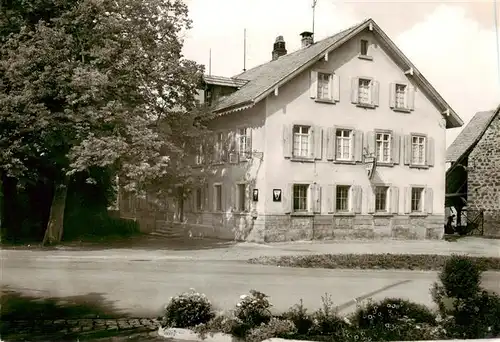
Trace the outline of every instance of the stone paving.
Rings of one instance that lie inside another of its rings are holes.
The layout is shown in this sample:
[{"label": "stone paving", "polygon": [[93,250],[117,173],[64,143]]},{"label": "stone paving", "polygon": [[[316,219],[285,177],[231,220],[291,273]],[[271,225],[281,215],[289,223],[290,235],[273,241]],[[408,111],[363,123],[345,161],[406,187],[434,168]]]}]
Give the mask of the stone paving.
[{"label": "stone paving", "polygon": [[37,320],[27,320],[3,321],[2,333],[3,337],[14,336],[34,337],[53,336],[74,336],[91,335],[101,333],[126,333],[149,332],[157,330],[161,324],[157,319],[143,318],[121,318],[119,319],[79,319]]}]

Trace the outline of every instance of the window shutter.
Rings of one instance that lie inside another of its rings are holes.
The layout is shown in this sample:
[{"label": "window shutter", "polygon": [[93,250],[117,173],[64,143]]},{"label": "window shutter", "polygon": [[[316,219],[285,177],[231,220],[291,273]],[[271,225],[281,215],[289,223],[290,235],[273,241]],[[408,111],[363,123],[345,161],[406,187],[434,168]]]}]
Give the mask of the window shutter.
[{"label": "window shutter", "polygon": [[317,71],[311,71],[310,84],[310,97],[313,99],[317,97],[318,87],[318,75]]},{"label": "window shutter", "polygon": [[321,187],[317,184],[313,184],[311,185],[312,205],[312,209],[313,213],[321,213]]},{"label": "window shutter", "polygon": [[367,152],[372,155],[374,156],[375,154],[375,135],[374,131],[368,131],[366,134],[366,144]]},{"label": "window shutter", "polygon": [[232,131],[228,133],[228,159],[231,164],[237,164],[238,162],[237,147],[237,133]]},{"label": "window shutter", "polygon": [[426,139],[426,164],[431,167],[434,166],[435,152],[434,140],[433,138],[428,136]]},{"label": "window shutter", "polygon": [[425,198],[424,200],[425,210],[427,214],[432,214],[433,212],[433,190],[434,189],[426,187],[428,188],[425,188]]},{"label": "window shutter", "polygon": [[354,161],[358,162],[362,162],[363,160],[363,131],[359,130],[354,130],[353,132],[354,136],[352,141],[354,145],[353,147],[354,155]]},{"label": "window shutter", "polygon": [[249,185],[252,183],[247,183],[247,184],[245,187],[245,210],[249,212],[252,210],[252,200],[253,186]]},{"label": "window shutter", "polygon": [[411,212],[411,187],[405,187],[404,190],[404,213],[406,214],[410,214]]},{"label": "window shutter", "polygon": [[408,86],[407,103],[408,109],[413,111],[415,107],[415,95],[416,89],[414,86],[410,85]]},{"label": "window shutter", "polygon": [[284,125],[283,126],[283,154],[285,158],[291,158],[292,154],[292,150],[293,144],[292,139],[293,141],[293,132],[292,125],[288,125],[286,124]]},{"label": "window shutter", "polygon": [[252,130],[251,128],[247,128],[246,138],[247,142],[247,153],[246,158],[251,158],[252,152]]},{"label": "window shutter", "polygon": [[353,186],[353,209],[354,213],[359,214],[361,214],[362,210],[362,187],[358,185],[354,185],[356,186]]},{"label": "window shutter", "polygon": [[390,83],[389,95],[390,104],[389,102],[390,108],[395,108],[396,104],[396,83]]},{"label": "window shutter", "polygon": [[326,150],[326,159],[330,161],[335,159],[335,128],[330,126],[327,130],[327,134],[326,141],[327,139],[326,145],[327,143]]},{"label": "window shutter", "polygon": [[221,208],[223,212],[227,212],[230,207],[229,204],[230,194],[231,190],[230,187],[226,186],[225,187],[223,183],[221,186]]},{"label": "window shutter", "polygon": [[372,187],[368,187],[367,190],[368,208],[368,213],[370,214],[375,213],[375,199],[374,188]]},{"label": "window shutter", "polygon": [[216,132],[213,137],[213,144],[211,148],[211,149],[213,152],[212,154],[213,158],[212,162],[216,162],[215,163],[219,162],[219,156],[220,154],[219,147],[217,144],[218,139],[217,134]]},{"label": "window shutter", "polygon": [[225,140],[223,138],[221,150],[221,162],[226,162],[228,157],[230,148],[232,145],[232,132],[227,132]]},{"label": "window shutter", "polygon": [[198,189],[195,189],[191,194],[192,212],[198,212],[197,197]]},{"label": "window shutter", "polygon": [[391,137],[392,143],[391,141],[392,147],[392,156],[391,154],[392,162],[395,164],[399,164],[400,162],[400,150],[401,140],[401,136],[396,133],[393,133]]},{"label": "window shutter", "polygon": [[405,135],[404,138],[404,164],[406,165],[410,165],[411,163],[411,155],[412,151],[411,140],[411,135]]},{"label": "window shutter", "polygon": [[355,77],[351,79],[351,102],[355,104],[356,104],[360,101],[358,101],[359,83],[359,78]]},{"label": "window shutter", "polygon": [[326,192],[327,212],[330,213],[334,213],[336,208],[336,198],[335,200],[336,194],[336,188],[334,184],[330,184],[326,186]]},{"label": "window shutter", "polygon": [[315,126],[313,132],[312,131],[313,137],[313,147],[312,145],[313,153],[313,157],[316,159],[321,160],[322,158],[322,153],[323,131],[321,127],[319,127]]},{"label": "window shutter", "polygon": [[335,74],[333,74],[332,77],[332,85],[331,83],[332,89],[332,100],[337,102],[340,101],[340,88],[339,76]]},{"label": "window shutter", "polygon": [[282,204],[284,213],[291,213],[293,206],[293,183],[288,183],[287,187],[284,190],[282,194]]},{"label": "window shutter", "polygon": [[379,81],[375,80],[372,80],[371,93],[371,95],[372,105],[377,106],[379,106]]},{"label": "window shutter", "polygon": [[209,188],[210,188],[208,184],[206,184],[204,188],[203,199],[204,197],[204,208],[202,208],[206,211],[210,211],[210,196]]},{"label": "window shutter", "polygon": [[238,192],[238,184],[234,183],[231,185],[230,198],[230,206],[231,206],[233,210],[231,211],[234,212],[239,211],[240,206]]},{"label": "window shutter", "polygon": [[217,211],[217,192],[215,184],[213,187],[212,185],[212,207],[214,212]]},{"label": "window shutter", "polygon": [[390,188],[390,193],[391,199],[390,197],[391,209],[391,213],[396,214],[400,213],[399,212],[399,188],[394,186]]}]

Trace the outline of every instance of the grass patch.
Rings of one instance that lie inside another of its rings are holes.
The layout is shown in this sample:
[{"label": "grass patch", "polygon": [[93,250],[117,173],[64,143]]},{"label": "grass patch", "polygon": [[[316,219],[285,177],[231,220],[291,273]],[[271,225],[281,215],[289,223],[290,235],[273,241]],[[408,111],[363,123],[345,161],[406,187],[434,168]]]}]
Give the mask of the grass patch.
[{"label": "grass patch", "polygon": [[[429,270],[436,271],[442,269],[451,256],[443,255],[407,254],[388,254],[327,254],[296,256],[268,257],[261,257],[248,260],[250,264],[258,264],[288,267],[311,268],[338,269],[394,269],[417,270]],[[490,257],[468,257],[477,264],[480,269],[484,271],[500,271],[500,258]]]}]

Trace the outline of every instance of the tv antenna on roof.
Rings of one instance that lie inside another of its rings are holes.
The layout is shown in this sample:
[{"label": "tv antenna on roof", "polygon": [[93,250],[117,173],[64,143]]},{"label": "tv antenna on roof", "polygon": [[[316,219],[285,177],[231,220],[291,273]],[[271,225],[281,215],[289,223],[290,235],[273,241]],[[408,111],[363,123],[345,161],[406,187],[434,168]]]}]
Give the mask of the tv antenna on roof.
[{"label": "tv antenna on roof", "polygon": [[209,50],[209,76],[211,76],[211,47]]},{"label": "tv antenna on roof", "polygon": [[243,50],[243,72],[247,71],[246,70],[246,28],[244,28],[244,41],[243,45],[244,43]]},{"label": "tv antenna on roof", "polygon": [[313,4],[312,7],[313,11],[312,26],[312,31],[314,37],[315,23],[315,9],[317,2],[317,0],[313,0]]}]

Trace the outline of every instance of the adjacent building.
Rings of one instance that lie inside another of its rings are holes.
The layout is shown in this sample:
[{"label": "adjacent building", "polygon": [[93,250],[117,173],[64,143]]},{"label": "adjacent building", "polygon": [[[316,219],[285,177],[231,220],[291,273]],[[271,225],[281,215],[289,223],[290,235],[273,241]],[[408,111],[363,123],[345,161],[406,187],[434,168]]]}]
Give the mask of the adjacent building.
[{"label": "adjacent building", "polygon": [[460,226],[472,226],[472,233],[495,237],[500,237],[500,105],[496,110],[478,112],[466,126],[447,150],[446,161],[452,164],[446,173],[446,207],[455,209],[457,217],[456,224]]},{"label": "adjacent building", "polygon": [[463,122],[450,106],[371,18],[331,37],[315,42],[312,32],[301,33],[302,48],[288,54],[284,37],[278,36],[270,52],[271,61],[230,78],[206,76],[203,97],[211,106],[214,115],[206,123],[214,133],[214,142],[200,147],[200,153],[191,160],[201,171],[210,166],[213,171],[205,185],[195,190],[185,206],[185,222],[181,225],[175,223],[175,219],[157,220],[154,227],[165,232],[251,241],[285,241],[319,239],[367,238],[438,239],[443,235],[445,199],[445,133],[448,128],[460,127]]}]

